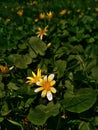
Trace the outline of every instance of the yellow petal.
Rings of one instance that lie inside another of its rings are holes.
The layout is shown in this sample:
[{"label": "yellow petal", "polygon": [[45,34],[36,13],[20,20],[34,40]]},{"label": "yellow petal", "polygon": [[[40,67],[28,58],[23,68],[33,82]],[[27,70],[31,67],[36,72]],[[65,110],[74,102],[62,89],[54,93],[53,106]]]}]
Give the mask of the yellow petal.
[{"label": "yellow petal", "polygon": [[33,77],[27,77],[27,79],[32,80],[33,80]]},{"label": "yellow petal", "polygon": [[56,93],[56,89],[53,87],[51,87],[51,91],[52,93]]},{"label": "yellow petal", "polygon": [[40,87],[36,89],[35,88],[34,92],[39,92],[43,90],[45,88],[41,87]]},{"label": "yellow petal", "polygon": [[48,75],[44,76],[44,81],[47,81],[47,76]]},{"label": "yellow petal", "polygon": [[37,76],[41,77],[41,69],[38,69],[37,74]]},{"label": "yellow petal", "polygon": [[45,97],[47,93],[46,89],[45,91],[44,89],[41,94],[42,97]]},{"label": "yellow petal", "polygon": [[33,77],[36,77],[36,75],[32,70],[32,73]]},{"label": "yellow petal", "polygon": [[56,82],[57,81],[53,80],[50,82],[51,86],[53,86]]},{"label": "yellow petal", "polygon": [[50,74],[48,77],[48,81],[52,81],[54,77],[54,74]]}]

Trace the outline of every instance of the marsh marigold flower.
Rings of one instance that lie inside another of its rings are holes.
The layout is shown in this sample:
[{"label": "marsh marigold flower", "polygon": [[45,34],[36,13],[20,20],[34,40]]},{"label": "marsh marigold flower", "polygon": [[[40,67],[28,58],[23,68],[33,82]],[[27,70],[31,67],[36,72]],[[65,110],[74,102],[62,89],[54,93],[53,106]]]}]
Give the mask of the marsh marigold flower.
[{"label": "marsh marigold flower", "polygon": [[37,17],[34,21],[36,24],[38,21]]},{"label": "marsh marigold flower", "polygon": [[94,9],[96,10],[94,11],[98,12],[98,7]]},{"label": "marsh marigold flower", "polygon": [[23,10],[20,10],[16,13],[20,16],[24,15],[23,14]]},{"label": "marsh marigold flower", "polygon": [[39,31],[35,34],[37,34],[37,38],[38,37],[42,40],[44,35],[47,35],[46,31],[47,33],[48,29],[47,31],[48,26],[47,26],[43,29],[39,27],[38,30]]},{"label": "marsh marigold flower", "polygon": [[36,75],[32,70],[32,75],[34,76],[30,77],[27,77],[28,81],[25,82],[31,84],[29,85],[36,83],[40,80],[42,76],[41,75],[41,69],[39,69],[38,68],[37,73]]},{"label": "marsh marigold flower", "polygon": [[43,97],[47,96],[47,98],[50,102],[53,98],[53,97],[52,93],[56,93],[56,89],[52,86],[55,85],[56,81],[52,79],[54,79],[54,74],[50,74],[48,77],[46,76],[45,75],[43,79],[39,79],[41,80],[36,83],[39,87],[40,85],[40,87],[35,89],[34,92],[38,92],[42,91],[41,96]]},{"label": "marsh marigold flower", "polygon": [[7,65],[3,66],[4,65],[0,65],[0,71],[3,73],[7,73],[8,71],[9,70]]},{"label": "marsh marigold flower", "polygon": [[51,12],[47,13],[47,19],[51,19],[53,16],[53,12],[49,11]]},{"label": "marsh marigold flower", "polygon": [[65,9],[61,11],[60,14],[61,15],[65,15],[67,12]]},{"label": "marsh marigold flower", "polygon": [[46,17],[45,14],[46,13],[40,13],[39,17],[40,19],[44,19]]}]

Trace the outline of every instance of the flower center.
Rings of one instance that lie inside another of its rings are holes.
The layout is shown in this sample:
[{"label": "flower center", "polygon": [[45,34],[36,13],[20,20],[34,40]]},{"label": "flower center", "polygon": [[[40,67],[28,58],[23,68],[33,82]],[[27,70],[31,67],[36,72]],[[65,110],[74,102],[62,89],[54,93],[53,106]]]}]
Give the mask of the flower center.
[{"label": "flower center", "polygon": [[42,77],[36,76],[34,79],[35,84],[37,81],[40,81],[38,80]]},{"label": "flower center", "polygon": [[40,30],[40,34],[43,35],[45,34],[45,30]]},{"label": "flower center", "polygon": [[43,84],[43,88],[48,91],[50,90],[51,86],[50,82],[48,81],[44,81]]}]

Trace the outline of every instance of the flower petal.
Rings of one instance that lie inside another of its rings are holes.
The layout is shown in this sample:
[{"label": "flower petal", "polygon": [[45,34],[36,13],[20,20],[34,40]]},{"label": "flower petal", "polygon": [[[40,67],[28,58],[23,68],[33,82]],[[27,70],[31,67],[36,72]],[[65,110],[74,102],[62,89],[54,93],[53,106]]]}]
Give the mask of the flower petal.
[{"label": "flower petal", "polygon": [[34,92],[39,92],[43,90],[43,87],[40,87],[36,89],[35,88]]},{"label": "flower petal", "polygon": [[32,70],[32,73],[33,77],[36,77],[36,75]]},{"label": "flower petal", "polygon": [[40,39],[42,40],[43,39],[43,35],[40,35]]},{"label": "flower petal", "polygon": [[50,74],[48,77],[48,81],[52,81],[54,77],[54,74]]},{"label": "flower petal", "polygon": [[45,91],[44,89],[41,94],[42,97],[45,97],[47,93],[46,89]]},{"label": "flower petal", "polygon": [[56,82],[57,81],[53,80],[50,82],[51,86],[53,86]]},{"label": "flower petal", "polygon": [[47,98],[50,102],[53,98],[52,93],[49,91],[47,93]]},{"label": "flower petal", "polygon": [[51,91],[52,93],[56,93],[56,89],[53,87],[51,87]]},{"label": "flower petal", "polygon": [[44,76],[44,80],[47,81],[47,76],[48,75]]},{"label": "flower petal", "polygon": [[27,77],[27,79],[32,80],[33,80],[33,77]]},{"label": "flower petal", "polygon": [[41,77],[41,69],[38,69],[37,74],[37,76]]}]

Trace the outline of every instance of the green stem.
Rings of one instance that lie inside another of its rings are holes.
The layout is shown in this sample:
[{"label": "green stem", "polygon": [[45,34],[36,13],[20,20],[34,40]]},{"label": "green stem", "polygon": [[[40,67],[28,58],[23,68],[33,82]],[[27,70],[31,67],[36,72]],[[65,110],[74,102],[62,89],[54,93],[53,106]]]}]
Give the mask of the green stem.
[{"label": "green stem", "polygon": [[60,123],[61,121],[61,117],[59,115],[58,120],[56,130],[59,130]]}]

